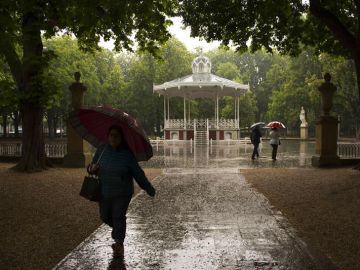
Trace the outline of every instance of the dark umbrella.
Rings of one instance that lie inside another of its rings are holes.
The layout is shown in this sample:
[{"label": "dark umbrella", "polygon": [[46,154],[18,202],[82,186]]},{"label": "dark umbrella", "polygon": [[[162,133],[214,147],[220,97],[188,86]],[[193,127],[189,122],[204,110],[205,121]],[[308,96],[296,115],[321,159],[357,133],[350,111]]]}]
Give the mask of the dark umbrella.
[{"label": "dark umbrella", "polygon": [[95,147],[108,142],[107,134],[109,127],[115,125],[121,127],[125,138],[124,139],[132,152],[138,161],[145,161],[150,159],[153,155],[152,147],[144,130],[142,129],[137,121],[127,113],[121,110],[109,107],[99,106],[98,107],[82,108],[77,111],[74,111],[70,116],[69,120],[71,125],[78,133],[82,137]]},{"label": "dark umbrella", "polygon": [[250,127],[250,129],[252,129],[258,126],[260,126],[260,127],[265,125],[265,123],[263,122],[259,122],[252,124]]}]

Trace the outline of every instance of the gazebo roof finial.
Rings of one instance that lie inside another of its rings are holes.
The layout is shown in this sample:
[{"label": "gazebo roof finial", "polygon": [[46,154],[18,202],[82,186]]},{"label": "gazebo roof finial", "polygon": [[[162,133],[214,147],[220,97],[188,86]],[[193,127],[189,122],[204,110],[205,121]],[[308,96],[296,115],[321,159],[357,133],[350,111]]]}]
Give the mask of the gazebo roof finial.
[{"label": "gazebo roof finial", "polygon": [[210,59],[202,54],[202,50],[201,48],[200,55],[195,58],[192,63],[192,68],[193,74],[210,74],[212,65]]}]

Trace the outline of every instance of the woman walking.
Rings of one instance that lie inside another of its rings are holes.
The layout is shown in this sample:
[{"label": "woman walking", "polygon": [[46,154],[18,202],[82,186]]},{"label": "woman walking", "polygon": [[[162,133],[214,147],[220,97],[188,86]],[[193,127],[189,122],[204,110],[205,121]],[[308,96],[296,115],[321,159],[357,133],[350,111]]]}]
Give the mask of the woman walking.
[{"label": "woman walking", "polygon": [[134,191],[133,177],[141,188],[147,192],[147,194],[153,197],[155,196],[155,190],[145,175],[133,154],[129,149],[124,139],[124,135],[120,126],[111,126],[108,130],[108,143],[98,147],[93,159],[92,164],[99,163],[96,165],[91,165],[90,171],[98,174],[101,182],[101,198],[99,202],[100,214],[101,220],[112,228],[112,237],[115,242],[112,246],[114,257],[124,257],[124,241],[126,233],[126,213]]},{"label": "woman walking", "polygon": [[269,142],[272,147],[272,160],[276,160],[278,145],[282,144],[280,142],[279,134],[277,128],[273,127],[275,128],[271,128],[270,135],[269,133],[270,140]]}]

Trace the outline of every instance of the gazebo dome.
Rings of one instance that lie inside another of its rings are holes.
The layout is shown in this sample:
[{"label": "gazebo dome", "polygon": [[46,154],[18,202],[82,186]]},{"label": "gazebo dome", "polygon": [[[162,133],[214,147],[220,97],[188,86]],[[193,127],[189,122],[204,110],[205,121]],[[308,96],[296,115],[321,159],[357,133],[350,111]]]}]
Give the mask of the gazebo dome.
[{"label": "gazebo dome", "polygon": [[249,90],[249,85],[242,84],[211,74],[211,69],[212,65],[210,59],[202,55],[195,58],[192,63],[192,74],[163,83],[159,85],[154,85],[153,91],[168,97],[182,97],[186,96],[188,98],[213,98],[227,96],[237,97]]},{"label": "gazebo dome", "polygon": [[200,55],[193,60],[192,65],[192,73],[195,74],[204,74],[211,73],[211,67],[212,65],[210,59],[202,55]]}]

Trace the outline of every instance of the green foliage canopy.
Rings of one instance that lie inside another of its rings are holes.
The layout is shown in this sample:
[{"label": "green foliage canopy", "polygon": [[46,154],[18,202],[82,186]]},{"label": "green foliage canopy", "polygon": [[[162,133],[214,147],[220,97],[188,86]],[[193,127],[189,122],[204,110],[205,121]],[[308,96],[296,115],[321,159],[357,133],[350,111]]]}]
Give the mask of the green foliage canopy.
[{"label": "green foliage canopy", "polygon": [[[284,54],[297,55],[307,46],[313,47],[317,54],[323,52],[346,57],[354,60],[357,77],[357,87],[358,93],[356,98],[358,115],[360,115],[360,38],[359,34],[360,24],[360,2],[349,0],[338,1],[326,0],[311,0],[307,1],[297,0],[279,0],[275,1],[263,0],[254,0],[250,1],[244,0],[213,0],[209,1],[199,0],[181,0],[180,12],[186,26],[191,26],[191,35],[204,37],[206,41],[220,40],[225,45],[232,45],[238,50],[244,52],[249,48],[253,52],[263,48],[270,52],[277,51]],[[360,116],[358,126],[360,130]]]}]

